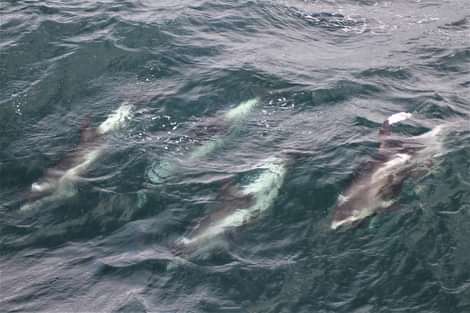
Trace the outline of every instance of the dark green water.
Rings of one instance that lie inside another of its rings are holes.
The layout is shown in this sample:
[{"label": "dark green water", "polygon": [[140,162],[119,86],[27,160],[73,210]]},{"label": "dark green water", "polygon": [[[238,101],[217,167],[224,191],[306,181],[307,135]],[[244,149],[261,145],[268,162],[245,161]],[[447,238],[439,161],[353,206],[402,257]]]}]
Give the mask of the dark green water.
[{"label": "dark green water", "polygon": [[[0,7],[0,312],[337,312],[470,312],[470,5],[467,0],[375,1],[358,0],[316,1],[190,1],[186,0],[24,1],[1,0]],[[357,226],[330,230],[336,200],[365,162],[373,157],[379,145],[377,133],[383,120],[401,110],[413,113],[413,120],[398,124],[393,131],[405,137],[419,135],[442,123],[452,125],[443,140],[441,152],[423,174],[406,180],[392,210],[365,219]],[[220,234],[185,250],[178,242],[223,203],[236,207],[240,188],[256,180],[263,171],[259,164],[290,151],[296,154],[284,164],[285,174],[270,191],[277,190],[261,212]],[[88,165],[61,197],[31,199],[30,188],[52,169],[70,164],[60,160],[97,147],[89,144],[79,146],[81,125],[88,121],[96,127],[126,102],[132,111],[124,123],[98,140],[101,154]],[[231,109],[253,98],[259,102],[239,121],[229,124],[224,116]],[[193,158],[196,148],[216,142],[214,150]],[[227,190],[236,190],[233,201],[221,200]],[[169,164],[165,175],[159,169],[162,164]]]}]

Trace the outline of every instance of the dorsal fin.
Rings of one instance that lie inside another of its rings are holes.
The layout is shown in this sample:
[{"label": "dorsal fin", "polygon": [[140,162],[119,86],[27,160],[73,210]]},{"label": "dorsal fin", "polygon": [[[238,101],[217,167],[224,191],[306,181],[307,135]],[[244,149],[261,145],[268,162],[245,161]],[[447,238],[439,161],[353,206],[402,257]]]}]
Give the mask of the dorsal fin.
[{"label": "dorsal fin", "polygon": [[391,132],[391,125],[399,122],[403,121],[412,117],[412,114],[408,112],[400,112],[392,115],[387,118],[383,123],[381,128],[379,132],[379,136],[383,137],[388,136],[390,136]]},{"label": "dorsal fin", "polygon": [[391,135],[391,125],[403,121],[412,117],[412,114],[407,112],[400,112],[392,115],[387,118],[383,123],[379,131],[380,147],[380,152],[383,153],[386,148],[391,147],[395,148],[401,145],[401,142],[396,140],[391,142],[389,138]]},{"label": "dorsal fin", "polygon": [[388,119],[384,121],[379,131],[379,137],[383,140],[384,137],[390,136],[391,132],[391,127],[389,122]]},{"label": "dorsal fin", "polygon": [[229,200],[234,199],[238,197],[240,197],[240,191],[236,184],[235,184],[231,181],[229,180],[223,184],[220,189],[220,192],[217,197],[217,200]]},{"label": "dorsal fin", "polygon": [[82,121],[80,127],[80,143],[84,143],[92,141],[96,138],[97,134],[96,129],[91,126],[91,118],[90,114],[87,114],[85,118]]}]

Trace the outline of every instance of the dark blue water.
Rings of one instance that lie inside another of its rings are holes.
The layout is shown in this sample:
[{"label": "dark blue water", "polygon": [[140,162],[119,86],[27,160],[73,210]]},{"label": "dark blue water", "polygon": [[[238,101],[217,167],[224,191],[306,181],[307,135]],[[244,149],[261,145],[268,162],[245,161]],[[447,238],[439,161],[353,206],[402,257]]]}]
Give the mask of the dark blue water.
[{"label": "dark blue water", "polygon": [[[0,8],[0,312],[371,312],[470,312],[470,3],[466,0],[370,1],[366,0],[204,1],[167,0],[71,1],[1,1]],[[409,175],[394,199],[393,208],[367,217],[359,224],[334,230],[330,229],[337,199],[379,147],[378,131],[386,117],[401,111],[413,113],[413,118],[392,128],[401,137],[418,136],[441,124],[449,125],[438,154],[418,175]],[[185,245],[207,221],[217,221],[254,201],[253,196],[242,193],[255,187],[257,210],[215,235]],[[89,132],[125,107],[131,109],[111,130],[99,136]],[[229,111],[248,101],[254,105],[232,119]],[[46,195],[30,189],[53,182],[55,191]],[[273,174],[263,181],[263,173]]]}]

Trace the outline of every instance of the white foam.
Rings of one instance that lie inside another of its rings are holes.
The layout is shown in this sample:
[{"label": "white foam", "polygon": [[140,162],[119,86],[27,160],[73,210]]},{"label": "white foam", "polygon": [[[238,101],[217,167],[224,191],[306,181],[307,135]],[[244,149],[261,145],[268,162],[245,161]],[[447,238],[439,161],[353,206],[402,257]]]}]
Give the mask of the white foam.
[{"label": "white foam", "polygon": [[132,110],[132,106],[127,103],[123,103],[120,107],[109,115],[106,120],[99,125],[97,132],[102,135],[107,133],[120,127],[124,124],[124,122],[130,118]]},{"label": "white foam", "polygon": [[349,198],[349,197],[342,194],[339,194],[337,199],[337,203],[340,204],[342,204],[346,202]]},{"label": "white foam", "polygon": [[52,184],[49,182],[44,182],[42,183],[36,182],[31,185],[31,191],[34,192],[43,192],[52,188],[53,188]]},{"label": "white foam", "polygon": [[390,125],[397,123],[410,118],[412,117],[412,114],[407,112],[400,112],[392,115],[387,119]]},{"label": "white foam", "polygon": [[416,136],[412,137],[413,140],[418,142],[425,147],[416,154],[415,158],[419,160],[427,159],[437,157],[445,153],[444,140],[446,132],[446,125],[442,124],[435,127],[431,130],[423,134]]}]

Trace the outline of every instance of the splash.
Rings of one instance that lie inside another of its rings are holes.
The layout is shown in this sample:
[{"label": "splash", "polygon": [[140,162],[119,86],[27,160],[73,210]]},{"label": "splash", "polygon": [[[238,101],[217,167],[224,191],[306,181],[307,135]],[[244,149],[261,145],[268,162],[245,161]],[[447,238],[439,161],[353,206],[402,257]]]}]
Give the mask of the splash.
[{"label": "splash", "polygon": [[387,119],[390,125],[406,120],[411,118],[412,116],[412,114],[407,112],[400,112],[392,115]]}]

